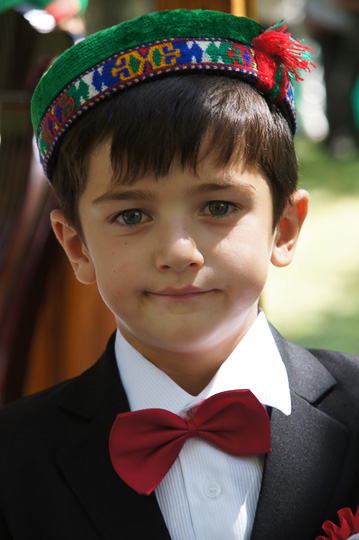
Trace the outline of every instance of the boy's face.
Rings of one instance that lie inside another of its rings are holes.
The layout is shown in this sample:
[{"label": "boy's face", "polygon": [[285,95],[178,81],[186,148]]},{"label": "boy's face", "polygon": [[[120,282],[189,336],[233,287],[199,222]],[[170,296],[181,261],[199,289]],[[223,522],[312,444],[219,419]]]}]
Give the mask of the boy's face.
[{"label": "boy's face", "polygon": [[[174,163],[168,176],[156,181],[146,176],[132,185],[113,185],[108,144],[97,149],[90,162],[88,184],[78,206],[86,245],[64,221],[59,211],[53,215],[54,229],[68,254],[79,280],[86,283],[96,281],[103,299],[115,316],[118,327],[126,339],[146,357],[165,371],[163,363],[189,358],[214,358],[213,370],[225,359],[257,317],[259,297],[266,280],[269,261],[281,266],[289,263],[299,228],[305,216],[306,207],[295,202],[277,228],[273,231],[273,205],[269,183],[261,172],[244,170],[240,167],[216,168],[209,156],[204,160],[198,176]],[[298,213],[299,204],[303,206],[302,217]]]}]

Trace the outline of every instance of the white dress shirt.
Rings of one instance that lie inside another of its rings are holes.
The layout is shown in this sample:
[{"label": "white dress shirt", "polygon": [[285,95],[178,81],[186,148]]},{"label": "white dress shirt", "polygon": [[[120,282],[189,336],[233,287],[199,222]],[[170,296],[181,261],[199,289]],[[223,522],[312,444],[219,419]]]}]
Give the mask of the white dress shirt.
[{"label": "white dress shirt", "polygon": [[[176,461],[155,491],[158,502],[172,540],[249,540],[252,531],[263,471],[264,456],[239,457],[228,454],[203,439],[195,437],[187,440]],[[163,372],[146,359],[117,332],[115,347],[115,352],[122,382],[128,398],[131,411],[151,408],[161,408],[183,416],[185,412],[207,398],[220,392],[237,389],[250,389],[263,405],[277,408],[287,415],[291,414],[291,402],[287,374],[264,314],[260,312],[255,322],[236,348],[222,365],[206,388],[198,396],[193,396],[185,391]]]}]

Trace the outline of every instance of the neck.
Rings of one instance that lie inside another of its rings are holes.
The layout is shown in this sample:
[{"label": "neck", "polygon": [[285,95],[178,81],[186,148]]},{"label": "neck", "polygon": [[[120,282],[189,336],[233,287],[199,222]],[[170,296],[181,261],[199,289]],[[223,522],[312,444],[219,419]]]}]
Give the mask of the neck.
[{"label": "neck", "polygon": [[188,393],[195,396],[199,394],[210,382],[223,363],[229,356],[241,340],[251,325],[253,321],[245,327],[231,339],[230,338],[217,344],[209,343],[204,347],[203,342],[199,348],[192,347],[188,350],[162,349],[151,346],[151,348],[140,342],[129,332],[124,328],[120,328],[121,333],[125,339],[149,361],[171,378],[174,382]]}]

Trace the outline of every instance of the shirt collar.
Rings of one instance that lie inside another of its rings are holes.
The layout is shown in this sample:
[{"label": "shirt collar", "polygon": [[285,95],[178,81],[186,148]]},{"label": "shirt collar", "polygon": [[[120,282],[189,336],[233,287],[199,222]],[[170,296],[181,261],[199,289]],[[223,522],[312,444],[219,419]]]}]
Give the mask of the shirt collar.
[{"label": "shirt collar", "polygon": [[277,408],[287,415],[291,414],[291,403],[288,378],[286,370],[263,312],[261,311],[252,326],[231,354],[222,365],[206,388],[197,396],[193,396],[181,388],[168,376],[145,358],[125,340],[118,330],[115,345],[115,353],[121,378],[132,411],[150,408],[160,408],[179,414],[188,409],[193,407],[205,399],[220,392],[237,389],[250,389],[263,405]]}]

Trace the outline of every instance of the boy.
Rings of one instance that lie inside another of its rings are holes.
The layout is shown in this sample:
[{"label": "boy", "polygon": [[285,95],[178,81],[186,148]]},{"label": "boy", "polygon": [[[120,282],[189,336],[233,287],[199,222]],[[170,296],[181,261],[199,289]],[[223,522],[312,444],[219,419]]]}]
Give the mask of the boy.
[{"label": "boy", "polygon": [[293,140],[295,120],[289,72],[299,77],[298,68],[308,69],[307,50],[278,26],[264,32],[256,22],[222,13],[179,10],[148,15],[93,35],[66,52],[41,80],[33,100],[33,118],[44,169],[58,196],[60,208],[52,213],[53,230],[66,252],[78,279],[85,284],[96,282],[103,299],[116,318],[118,329],[98,363],[78,378],[4,408],[1,414],[1,538],[180,539],[312,540],[321,532],[321,524],[346,505],[354,511],[359,502],[359,365],[357,357],[326,351],[307,351],[287,342],[268,323],[257,307],[270,261],[277,266],[289,265],[307,209],[308,193],[297,189],[297,171]]}]

